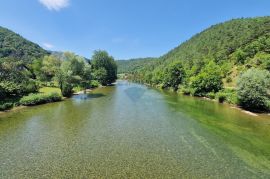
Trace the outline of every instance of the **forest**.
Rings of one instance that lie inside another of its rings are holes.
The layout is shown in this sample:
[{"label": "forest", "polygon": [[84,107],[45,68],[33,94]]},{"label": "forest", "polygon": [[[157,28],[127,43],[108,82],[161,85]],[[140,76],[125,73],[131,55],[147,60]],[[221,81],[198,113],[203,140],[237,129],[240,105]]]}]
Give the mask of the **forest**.
[{"label": "forest", "polygon": [[0,107],[0,111],[9,109],[15,106],[23,105],[28,106],[63,100],[62,97],[70,97],[75,92],[82,91],[88,89],[94,88],[100,85],[106,86],[112,84],[117,79],[117,67],[113,57],[106,52],[101,50],[95,51],[90,61],[89,60],[70,52],[49,52],[41,48],[40,46],[25,39],[19,35],[5,28],[0,27]]},{"label": "forest", "polygon": [[170,89],[186,95],[205,97],[219,101],[238,105],[249,110],[258,112],[269,111],[270,107],[270,92],[269,94],[270,85],[270,16],[265,17],[245,18],[235,19],[215,25],[195,35],[190,39],[161,57],[141,60],[117,61],[119,72],[124,73],[132,80],[165,89]]}]

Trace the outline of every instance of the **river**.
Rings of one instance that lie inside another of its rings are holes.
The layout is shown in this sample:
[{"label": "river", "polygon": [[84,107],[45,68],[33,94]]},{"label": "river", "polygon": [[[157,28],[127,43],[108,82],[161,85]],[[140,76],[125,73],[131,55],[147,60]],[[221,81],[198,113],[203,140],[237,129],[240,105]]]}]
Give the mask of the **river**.
[{"label": "river", "polygon": [[61,102],[26,108],[6,113],[0,115],[0,178],[146,178],[270,178],[270,116],[266,115],[252,116],[226,105],[207,100],[184,96],[170,92],[163,91],[124,81],[120,81],[114,86],[97,89],[86,95],[78,95]]}]

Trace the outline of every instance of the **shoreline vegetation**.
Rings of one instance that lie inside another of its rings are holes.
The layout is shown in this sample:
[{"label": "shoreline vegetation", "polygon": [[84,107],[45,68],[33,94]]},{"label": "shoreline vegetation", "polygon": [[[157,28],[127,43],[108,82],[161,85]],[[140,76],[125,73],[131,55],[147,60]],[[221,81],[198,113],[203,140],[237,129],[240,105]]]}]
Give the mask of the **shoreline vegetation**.
[{"label": "shoreline vegetation", "polygon": [[[0,110],[0,114],[6,113],[29,107],[42,105],[45,104],[57,102],[61,102],[69,98],[65,97],[64,97],[61,95],[60,88],[52,87],[43,87],[45,88],[41,88],[40,91],[50,91],[52,92],[47,92],[30,94],[29,96],[24,96],[19,102],[20,104],[17,103],[17,105],[13,104],[13,107],[10,108],[5,110]],[[72,95],[72,96],[76,95],[85,94],[89,93],[98,88],[102,87],[103,86],[98,86],[93,88],[80,91],[74,91]],[[41,96],[45,96],[45,99],[37,100],[39,99],[37,99],[34,100],[30,98],[40,98],[39,95]],[[27,99],[22,99],[25,98]]]},{"label": "shoreline vegetation", "polygon": [[230,108],[239,110],[244,113],[251,116],[257,117],[260,115],[270,115],[269,111],[252,111],[245,109],[237,104],[235,103],[231,103],[225,100],[223,100],[221,101],[214,96],[215,97],[199,96],[194,96],[189,94],[191,93],[182,93],[184,92],[180,90],[176,91],[172,88],[167,88],[165,89],[161,87],[158,85],[153,85],[145,83],[130,80],[127,78],[127,74],[118,74],[121,80],[125,80],[129,81],[134,82],[145,85],[149,87],[155,88],[161,90],[165,90],[173,92],[182,95],[197,98],[204,100],[206,100],[211,101],[216,103],[225,104],[229,105]]},{"label": "shoreline vegetation", "polygon": [[117,61],[118,67],[118,71],[126,75],[122,75],[126,79],[137,82],[147,84],[163,89],[169,89],[186,95],[214,99],[222,103],[225,102],[239,106],[243,109],[255,113],[265,113],[270,112],[270,24],[270,15],[265,17],[245,18],[235,19],[209,27],[209,28],[195,35],[191,38],[161,57],[157,58],[134,59],[125,61]]},{"label": "shoreline vegetation", "polygon": [[105,51],[95,51],[91,60],[88,60],[69,52],[62,53],[60,56],[52,54],[36,60],[35,65],[27,68],[22,60],[18,64],[18,59],[12,60],[9,58],[0,58],[0,70],[2,70],[0,74],[0,111],[6,111],[19,106],[32,106],[49,103],[62,101],[64,98],[68,98],[74,95],[91,91],[91,90],[100,86],[108,86],[117,80],[117,67],[113,58]]}]

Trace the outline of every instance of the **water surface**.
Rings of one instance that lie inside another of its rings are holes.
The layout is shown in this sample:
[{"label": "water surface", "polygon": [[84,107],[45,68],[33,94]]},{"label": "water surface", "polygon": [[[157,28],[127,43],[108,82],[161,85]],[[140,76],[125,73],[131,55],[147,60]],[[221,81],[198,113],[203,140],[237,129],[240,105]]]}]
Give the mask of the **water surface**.
[{"label": "water surface", "polygon": [[210,101],[178,95],[174,93],[155,90],[144,86],[123,81],[119,81],[116,86],[98,89],[87,95],[79,95],[62,102],[22,109],[17,111],[0,115],[0,178],[182,178],[270,178],[270,117],[266,115],[261,115],[257,117],[251,116],[229,106],[220,104]]}]

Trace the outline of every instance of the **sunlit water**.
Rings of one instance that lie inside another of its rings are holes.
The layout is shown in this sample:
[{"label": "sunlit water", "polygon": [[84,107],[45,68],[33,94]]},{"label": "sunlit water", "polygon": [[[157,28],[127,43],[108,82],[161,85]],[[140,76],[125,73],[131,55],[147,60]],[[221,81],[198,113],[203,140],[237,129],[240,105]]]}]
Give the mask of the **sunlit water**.
[{"label": "sunlit water", "polygon": [[9,113],[0,115],[0,178],[270,178],[270,116],[262,115],[255,117],[244,113],[227,105],[222,105],[215,102],[178,95],[173,93],[155,90],[144,86],[123,81],[119,81],[116,86],[98,89],[87,95],[79,95],[62,102],[22,109]]}]

